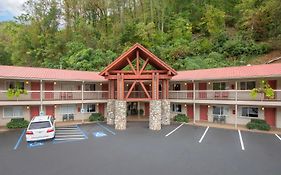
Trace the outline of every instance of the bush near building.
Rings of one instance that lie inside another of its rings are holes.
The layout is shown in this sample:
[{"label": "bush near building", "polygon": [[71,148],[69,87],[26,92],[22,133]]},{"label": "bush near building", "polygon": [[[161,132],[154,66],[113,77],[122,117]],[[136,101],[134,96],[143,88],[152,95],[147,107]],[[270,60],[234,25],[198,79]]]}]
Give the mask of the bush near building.
[{"label": "bush near building", "polygon": [[93,122],[94,121],[104,121],[104,118],[102,114],[98,113],[92,113],[89,118],[89,121]]},{"label": "bush near building", "polygon": [[6,124],[7,128],[11,129],[20,128],[27,128],[29,123],[26,119],[25,121],[24,118],[18,118],[16,119],[11,119],[11,120],[8,124],[7,122],[7,126]]},{"label": "bush near building", "polygon": [[270,126],[271,125],[267,124],[265,120],[257,119],[250,119],[252,120],[248,123],[247,123],[246,127],[249,129],[256,129],[261,130],[268,131],[270,130]]},{"label": "bush near building", "polygon": [[189,117],[184,114],[177,114],[174,119],[174,121],[179,122],[183,122],[188,123],[189,121]]}]

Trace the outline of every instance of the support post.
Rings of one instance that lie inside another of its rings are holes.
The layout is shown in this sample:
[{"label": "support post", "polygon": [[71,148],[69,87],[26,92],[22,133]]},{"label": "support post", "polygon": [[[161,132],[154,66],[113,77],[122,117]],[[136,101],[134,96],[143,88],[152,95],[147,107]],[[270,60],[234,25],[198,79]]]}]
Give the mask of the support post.
[{"label": "support post", "polygon": [[115,116],[115,100],[113,99],[109,99],[107,103],[107,123],[108,125],[112,125],[114,124]]},{"label": "support post", "polygon": [[116,100],[115,103],[115,129],[120,130],[125,130],[126,128],[126,121],[127,123],[126,118],[127,117],[126,104],[127,104],[126,101],[122,100]]},{"label": "support post", "polygon": [[196,97],[195,99],[196,93],[195,89],[196,87],[195,81],[191,81],[193,82],[193,123],[195,124],[196,119],[195,121],[196,114],[195,109],[196,111],[196,106],[195,101]]},{"label": "support post", "polygon": [[150,102],[150,106],[149,123],[149,129],[154,130],[161,130],[161,101],[159,100],[151,100]]},{"label": "support post", "polygon": [[237,103],[238,99],[237,94],[238,96],[237,91],[237,87],[238,89],[237,85],[237,81],[235,81],[235,128],[237,128],[237,124],[238,120],[237,122],[238,116],[238,107]]},{"label": "support post", "polygon": [[170,125],[170,101],[166,99],[163,99],[161,102],[161,123],[164,125]]},{"label": "support post", "polygon": [[43,80],[40,80],[40,113],[42,113],[43,109]]},{"label": "support post", "polygon": [[[80,112],[83,113],[84,113],[84,81],[82,81],[81,88],[81,102],[82,100],[81,108]],[[83,115],[82,122],[83,124],[84,122],[84,115],[82,114]]]}]

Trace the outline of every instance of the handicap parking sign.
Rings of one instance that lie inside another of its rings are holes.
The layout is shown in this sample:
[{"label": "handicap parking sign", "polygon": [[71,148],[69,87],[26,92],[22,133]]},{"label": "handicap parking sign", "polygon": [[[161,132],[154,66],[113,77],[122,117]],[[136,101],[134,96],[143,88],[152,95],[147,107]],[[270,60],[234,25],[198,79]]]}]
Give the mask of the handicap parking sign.
[{"label": "handicap parking sign", "polygon": [[41,146],[45,144],[42,142],[32,142],[28,144],[29,148],[30,148]]},{"label": "handicap parking sign", "polygon": [[98,138],[100,137],[104,137],[108,135],[103,132],[94,132],[93,135]]}]

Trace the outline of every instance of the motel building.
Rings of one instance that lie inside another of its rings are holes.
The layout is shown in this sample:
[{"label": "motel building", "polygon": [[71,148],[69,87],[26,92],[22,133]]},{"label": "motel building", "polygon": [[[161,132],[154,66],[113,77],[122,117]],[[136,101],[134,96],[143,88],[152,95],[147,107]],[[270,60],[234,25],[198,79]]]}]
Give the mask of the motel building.
[{"label": "motel building", "polygon": [[[28,120],[40,114],[53,115],[57,121],[62,121],[65,116],[70,115],[74,116],[74,120],[86,120],[93,113],[100,113],[104,115],[108,124],[115,125],[116,129],[125,130],[127,121],[134,120],[149,121],[149,128],[153,130],[160,130],[162,125],[169,125],[173,117],[178,114],[185,114],[189,117],[191,122],[207,121],[212,122],[219,117],[227,124],[244,125],[252,119],[264,119],[271,127],[281,128],[281,64],[273,64],[207,69],[198,70],[176,71],[140,44],[136,44],[117,58],[101,72],[93,72],[40,68],[8,66],[0,66],[0,125],[4,125],[13,118],[24,118]],[[275,95],[273,99],[270,99],[260,92],[255,99],[250,94],[251,88],[260,87],[260,80],[266,80],[274,90]],[[17,85],[28,92],[17,97],[7,98],[7,90]]]}]

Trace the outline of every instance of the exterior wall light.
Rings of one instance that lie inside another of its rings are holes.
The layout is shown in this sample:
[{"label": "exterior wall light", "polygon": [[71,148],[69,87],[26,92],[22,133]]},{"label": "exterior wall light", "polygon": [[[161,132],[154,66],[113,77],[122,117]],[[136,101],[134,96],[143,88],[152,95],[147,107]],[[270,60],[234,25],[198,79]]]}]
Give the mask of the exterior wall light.
[{"label": "exterior wall light", "polygon": [[209,108],[212,106],[208,105],[208,109]]},{"label": "exterior wall light", "polygon": [[56,85],[58,83],[54,82],[53,84]]},{"label": "exterior wall light", "polygon": [[208,82],[208,85],[212,84],[210,83],[212,82]]},{"label": "exterior wall light", "polygon": [[100,83],[100,86],[102,86],[102,83]]},{"label": "exterior wall light", "polygon": [[57,108],[56,104],[55,106],[54,104],[54,108]]},{"label": "exterior wall light", "polygon": [[263,110],[264,110],[264,107],[260,108]]},{"label": "exterior wall light", "polygon": [[25,81],[25,84],[29,84],[29,81]]},{"label": "exterior wall light", "polygon": [[29,110],[31,108],[29,106],[25,106],[27,107],[25,108]]}]

